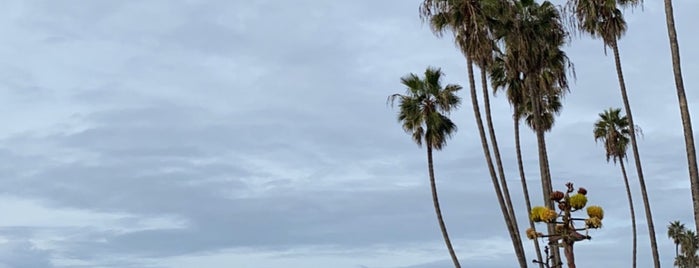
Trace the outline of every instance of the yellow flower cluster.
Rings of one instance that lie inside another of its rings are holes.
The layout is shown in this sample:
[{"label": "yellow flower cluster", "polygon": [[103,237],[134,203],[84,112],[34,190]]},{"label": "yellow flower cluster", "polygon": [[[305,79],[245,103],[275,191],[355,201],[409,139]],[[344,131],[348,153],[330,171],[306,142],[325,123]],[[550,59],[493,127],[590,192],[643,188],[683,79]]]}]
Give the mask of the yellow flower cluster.
[{"label": "yellow flower cluster", "polygon": [[544,207],[538,206],[533,208],[530,214],[530,217],[533,221],[538,222],[554,222],[558,215],[555,211]]},{"label": "yellow flower cluster", "polygon": [[590,218],[597,218],[601,220],[604,218],[604,213],[603,209],[599,206],[591,206],[587,208],[587,213]]},{"label": "yellow flower cluster", "polygon": [[585,206],[587,202],[587,198],[585,195],[579,194],[575,194],[571,196],[570,196],[569,200],[570,206],[574,209],[581,209]]},{"label": "yellow flower cluster", "polygon": [[546,210],[546,208],[541,206],[535,206],[537,207],[533,207],[530,213],[530,219],[535,222],[540,222],[542,221],[541,216],[540,217],[542,211]]},{"label": "yellow flower cluster", "polygon": [[586,226],[589,228],[595,229],[600,228],[602,227],[602,223],[601,219],[594,217],[587,219],[585,221]]},{"label": "yellow flower cluster", "polygon": [[542,221],[550,223],[555,221],[558,215],[555,210],[549,209],[545,209],[547,210],[542,211],[541,217]]}]

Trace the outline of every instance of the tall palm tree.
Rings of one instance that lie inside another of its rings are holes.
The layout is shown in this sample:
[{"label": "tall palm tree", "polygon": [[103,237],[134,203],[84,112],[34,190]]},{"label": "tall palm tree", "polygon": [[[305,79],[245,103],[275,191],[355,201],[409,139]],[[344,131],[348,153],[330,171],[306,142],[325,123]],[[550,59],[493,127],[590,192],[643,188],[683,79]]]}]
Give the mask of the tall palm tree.
[{"label": "tall palm tree", "polygon": [[664,0],[665,7],[666,19],[668,34],[671,50],[674,76],[677,92],[680,111],[685,139],[686,150],[688,165],[694,213],[695,225],[699,233],[699,171],[697,167],[697,157],[694,142],[693,133],[689,109],[685,92],[681,68],[679,47],[677,39],[677,35],[675,27],[673,9],[671,0]]},{"label": "tall palm tree", "polygon": [[610,108],[599,115],[599,119],[595,122],[593,132],[595,141],[602,141],[604,144],[607,162],[612,159],[614,163],[619,163],[623,177],[629,204],[632,227],[632,234],[633,238],[632,249],[632,267],[636,268],[637,258],[637,235],[635,218],[635,214],[632,197],[624,162],[626,157],[627,147],[629,142],[630,128],[632,128],[629,123],[628,118],[620,115],[622,109],[614,109]]},{"label": "tall palm tree", "polygon": [[451,83],[442,88],[441,81],[443,74],[440,69],[428,67],[424,74],[424,80],[412,73],[401,78],[402,84],[407,87],[406,94],[395,94],[388,97],[391,103],[398,99],[400,110],[397,118],[402,124],[403,129],[412,136],[413,140],[420,146],[424,143],[427,150],[428,169],[433,203],[440,229],[455,267],[459,268],[460,264],[452,246],[442,215],[439,203],[434,174],[432,154],[433,150],[441,150],[446,144],[447,139],[456,131],[456,126],[446,115],[460,104],[460,99],[456,94],[462,87]]},{"label": "tall palm tree", "polygon": [[543,134],[551,126],[546,122],[553,118],[547,118],[546,106],[558,98],[567,91],[567,69],[570,65],[567,57],[561,48],[565,41],[566,34],[560,20],[560,14],[553,4],[547,1],[540,4],[530,1],[522,1],[518,6],[510,21],[506,22],[498,36],[505,45],[505,52],[508,56],[506,64],[514,77],[521,77],[524,84],[523,101],[531,106],[531,121],[537,134],[537,140],[540,144],[540,164],[545,202],[552,206],[549,196],[551,189],[548,162]]},{"label": "tall palm tree", "polygon": [[[509,60],[508,55],[499,54],[495,59],[493,64],[490,68],[490,77],[495,93],[504,90],[508,101],[511,105],[513,109],[514,134],[516,154],[519,174],[527,211],[531,211],[531,204],[527,182],[523,164],[520,140],[520,121],[525,120],[526,124],[533,128],[534,122],[531,101],[528,100],[524,94],[524,82],[521,78],[517,76],[516,71],[508,70],[506,64]],[[546,111],[544,118],[546,128],[550,130],[553,125],[554,118],[560,111],[562,105],[559,98],[554,98],[551,102],[547,104]],[[540,247],[537,239],[532,239],[540,268],[544,266],[542,259]],[[536,230],[533,220],[529,217],[529,225],[532,230]]]},{"label": "tall palm tree", "polygon": [[[496,29],[495,36],[504,46],[503,52],[505,56],[504,65],[510,79],[522,79],[522,89],[518,96],[520,104],[517,108],[525,108],[529,111],[528,122],[536,134],[539,160],[539,169],[541,177],[544,202],[551,209],[554,205],[550,198],[552,190],[551,177],[546,146],[545,134],[553,124],[553,114],[549,111],[568,90],[567,73],[571,65],[567,57],[561,48],[565,43],[567,34],[563,27],[559,10],[552,3],[545,1],[540,4],[530,0],[523,0],[514,2],[512,10]],[[557,248],[553,245],[554,266],[560,264],[560,256]],[[553,224],[548,224],[549,233],[555,233]]]},{"label": "tall palm tree", "polygon": [[668,233],[667,231],[668,238],[672,239],[675,245],[676,249],[676,259],[679,255],[679,248],[682,237],[686,230],[685,225],[683,224],[679,221],[673,221],[675,222],[671,222],[668,226]]},{"label": "tall palm tree", "polygon": [[[434,33],[439,36],[448,31],[453,33],[456,42],[467,59],[467,69],[473,110],[481,140],[482,147],[493,185],[518,261],[521,267],[526,267],[527,263],[513,208],[504,178],[504,172],[501,172],[500,183],[495,171],[480,111],[476,89],[473,68],[473,64],[487,65],[488,58],[492,56],[493,45],[488,23],[488,15],[484,13],[483,1],[459,0],[425,0],[420,8],[420,14],[422,19],[429,22]],[[505,1],[497,0],[490,0],[496,4],[505,4]],[[491,131],[491,138],[494,138],[494,132]],[[500,156],[498,151],[495,156]]]},{"label": "tall palm tree", "polygon": [[[626,23],[621,12],[620,8],[634,7],[641,4],[642,0],[569,0],[568,5],[574,15],[577,28],[581,31],[589,34],[595,38],[601,38],[605,46],[611,48],[613,52],[619,84],[625,111],[630,125],[634,127],[634,123],[625,83],[621,64],[618,41],[626,30]],[[635,130],[629,127],[631,145],[645,210],[654,265],[656,268],[660,268],[660,262],[650,204],[647,191],[639,152],[637,144]]]}]

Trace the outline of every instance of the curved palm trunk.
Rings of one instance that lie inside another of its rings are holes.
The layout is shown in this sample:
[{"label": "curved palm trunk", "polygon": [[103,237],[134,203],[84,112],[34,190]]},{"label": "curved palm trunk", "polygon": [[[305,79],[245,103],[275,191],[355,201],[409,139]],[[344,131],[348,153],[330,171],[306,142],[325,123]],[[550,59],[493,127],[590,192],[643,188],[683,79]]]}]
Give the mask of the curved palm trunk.
[{"label": "curved palm trunk", "polygon": [[481,76],[483,95],[484,106],[486,117],[486,121],[493,151],[495,157],[498,173],[500,180],[501,186],[508,210],[509,216],[513,224],[515,233],[518,241],[517,242],[518,246],[522,247],[522,254],[524,254],[522,243],[516,216],[509,191],[500,154],[491,114],[487,81],[486,72],[481,67]]},{"label": "curved palm trunk", "polygon": [[527,263],[524,254],[521,242],[516,234],[513,223],[514,221],[509,215],[508,209],[505,203],[501,188],[498,182],[490,152],[480,112],[478,102],[473,71],[473,63],[470,57],[467,57],[467,64],[470,87],[470,92],[474,114],[479,132],[482,146],[485,158],[489,171],[495,192],[512,242],[520,267],[525,268],[527,267]]},{"label": "curved palm trunk", "polygon": [[674,21],[673,9],[671,0],[664,0],[665,7],[666,21],[671,50],[674,76],[677,92],[680,111],[685,139],[687,157],[690,179],[694,216],[696,229],[699,234],[699,172],[697,166],[697,160],[693,136],[691,120],[684,88],[677,37]]},{"label": "curved palm trunk", "polygon": [[433,164],[432,151],[432,147],[427,143],[428,170],[429,173],[431,190],[434,208],[442,234],[452,260],[456,268],[461,268],[460,264],[453,248],[447,232],[446,226],[443,220],[438,198],[434,173]]},{"label": "curved palm trunk", "polygon": [[625,166],[623,162],[623,159],[619,159],[621,169],[624,181],[628,199],[630,211],[630,215],[632,224],[633,245],[632,260],[632,268],[636,268],[637,260],[637,233],[635,217],[635,212],[633,204],[631,192],[626,171]]},{"label": "curved palm trunk", "polygon": [[[513,117],[514,124],[515,146],[517,158],[518,168],[522,186],[527,211],[531,211],[531,205],[526,178],[523,165],[522,158],[521,148],[520,143],[520,134],[519,136],[520,129],[519,125],[520,119]],[[537,258],[540,268],[544,268],[544,265],[542,261],[542,256],[538,239],[532,239],[534,244]],[[531,229],[536,230],[534,222],[529,218],[529,224]],[[515,111],[519,110],[516,103],[514,106]]]},{"label": "curved palm trunk", "polygon": [[629,130],[632,148],[642,196],[645,209],[646,217],[651,245],[653,259],[655,268],[660,268],[660,263],[654,227],[650,205],[642,169],[636,138],[635,127],[625,85],[620,59],[619,51],[617,41],[613,40],[611,44],[613,51],[620,88],[625,109],[629,122],[630,126]]}]

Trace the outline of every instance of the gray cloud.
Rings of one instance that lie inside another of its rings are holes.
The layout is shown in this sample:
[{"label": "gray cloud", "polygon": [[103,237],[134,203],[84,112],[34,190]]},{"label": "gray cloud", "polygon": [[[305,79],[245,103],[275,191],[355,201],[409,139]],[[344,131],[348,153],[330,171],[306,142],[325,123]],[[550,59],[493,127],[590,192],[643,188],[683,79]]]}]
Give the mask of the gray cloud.
[{"label": "gray cloud", "polygon": [[[440,66],[447,74],[445,82],[466,85],[465,62],[447,38],[437,40],[417,18],[418,0],[411,3],[365,1],[340,3],[258,1],[254,3],[167,1],[94,3],[21,1],[2,10],[0,29],[8,35],[0,50],[7,62],[0,67],[1,104],[6,111],[0,137],[0,197],[11,197],[5,217],[22,219],[1,227],[0,267],[217,267],[235,266],[276,267],[275,260],[297,267],[446,267],[450,265],[438,233],[428,190],[424,149],[418,149],[395,120],[395,110],[386,105],[386,95],[403,91],[397,78],[410,72],[421,72],[427,65]],[[547,137],[556,188],[570,180],[589,189],[591,201],[606,207],[605,228],[591,233],[595,239],[576,245],[580,266],[623,266],[630,258],[628,211],[618,168],[604,160],[602,148],[592,140],[591,126],[600,110],[620,104],[613,64],[598,40],[576,39],[568,52],[576,66],[577,77],[555,129]],[[635,117],[645,134],[640,144],[664,265],[672,262],[672,243],[663,236],[667,222],[678,219],[691,224],[691,209],[681,134],[665,33],[664,16],[660,3],[646,3],[645,10],[629,12],[629,31],[620,44]],[[460,129],[447,148],[435,156],[439,191],[447,223],[463,261],[474,267],[509,267],[515,260],[484,164],[468,98],[461,110],[452,114]],[[493,100],[493,114],[521,230],[528,226],[515,165],[510,106],[499,96]],[[689,15],[696,2],[675,1],[685,74],[697,69],[697,52],[691,49],[699,40],[688,32],[696,19]],[[523,126],[522,141],[530,191],[535,204],[541,203],[535,139]],[[630,171],[639,227],[639,266],[650,264],[647,234],[637,182]],[[31,219],[36,210],[62,214],[53,221]],[[687,89],[696,85],[696,79],[685,75]],[[698,103],[689,90],[690,103]]]},{"label": "gray cloud", "polygon": [[0,267],[7,268],[15,267],[20,268],[27,268],[31,267],[42,268],[47,268],[54,267],[51,262],[51,257],[49,252],[37,248],[31,243],[27,241],[9,241],[11,242],[6,242],[0,245]]}]

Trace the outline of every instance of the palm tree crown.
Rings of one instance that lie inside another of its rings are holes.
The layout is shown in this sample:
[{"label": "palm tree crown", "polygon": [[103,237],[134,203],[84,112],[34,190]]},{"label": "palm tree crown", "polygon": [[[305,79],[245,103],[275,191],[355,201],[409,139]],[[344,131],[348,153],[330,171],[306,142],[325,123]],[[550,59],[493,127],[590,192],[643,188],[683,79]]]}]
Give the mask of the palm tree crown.
[{"label": "palm tree crown", "polygon": [[686,229],[684,224],[683,224],[679,221],[673,221],[675,222],[671,222],[668,226],[668,233],[667,231],[668,238],[672,239],[676,247],[676,259],[679,255],[679,246],[681,242],[683,234],[685,233]]},{"label": "palm tree crown", "polygon": [[606,156],[608,162],[611,158],[615,162],[625,157],[630,139],[629,125],[628,118],[620,115],[621,109],[617,108],[617,109],[610,108],[599,115],[600,119],[594,124],[594,135],[595,141],[603,141],[606,151]]},{"label": "palm tree crown", "polygon": [[681,255],[676,257],[675,261],[675,265],[682,268],[695,268],[699,260],[699,256],[697,256],[697,251],[699,248],[699,236],[692,230],[685,230],[680,235],[679,239],[681,248]]},{"label": "palm tree crown", "polygon": [[412,134],[413,140],[420,146],[425,143],[430,147],[440,151],[446,143],[447,138],[451,136],[457,129],[456,125],[446,116],[452,110],[458,107],[460,103],[460,99],[455,93],[462,88],[459,85],[449,84],[444,87],[441,86],[442,71],[438,68],[428,67],[424,74],[424,80],[412,73],[401,78],[402,84],[406,86],[407,90],[406,94],[394,94],[389,97],[389,101],[393,103],[396,99],[400,99],[398,119],[402,124],[403,129],[408,133]]},{"label": "palm tree crown", "polygon": [[568,10],[572,10],[575,20],[571,22],[577,25],[578,29],[604,41],[605,45],[609,45],[620,38],[626,32],[626,23],[621,12],[620,8],[634,7],[641,4],[643,0],[568,0]]}]

